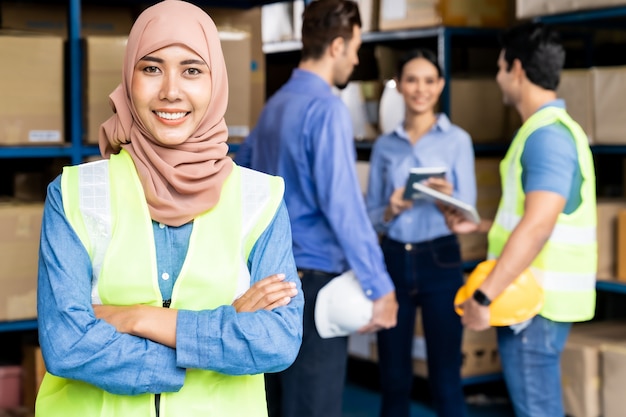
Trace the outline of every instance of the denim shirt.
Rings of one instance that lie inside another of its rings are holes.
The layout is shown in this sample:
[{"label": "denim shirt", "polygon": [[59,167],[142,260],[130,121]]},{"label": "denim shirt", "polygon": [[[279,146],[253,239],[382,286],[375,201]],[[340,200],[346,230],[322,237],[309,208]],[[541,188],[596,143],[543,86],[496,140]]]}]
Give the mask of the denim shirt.
[{"label": "denim shirt", "polygon": [[437,115],[437,120],[434,126],[413,145],[401,123],[393,132],[378,138],[374,144],[370,160],[370,170],[366,200],[369,216],[377,231],[397,241],[408,243],[414,243],[426,241],[451,234],[443,215],[433,202],[425,199],[414,201],[413,207],[405,211],[389,222],[383,220],[384,212],[389,203],[390,196],[395,189],[404,187],[411,167],[446,167],[446,180],[453,184],[453,196],[471,205],[476,203],[476,187],[473,146],[469,134],[451,122],[444,113]]},{"label": "denim shirt", "polygon": [[[249,257],[248,266],[251,272],[251,284],[275,273],[286,273],[287,280],[296,282],[298,294],[288,305],[271,311],[262,310],[250,313],[237,313],[230,304],[212,310],[194,311],[178,310],[175,349],[140,337],[117,332],[113,326],[95,317],[91,304],[91,262],[86,250],[64,214],[59,176],[49,185],[42,223],[38,286],[38,312],[39,338],[48,371],[54,375],[84,381],[115,394],[130,395],[179,391],[183,385],[187,368],[205,369],[231,375],[254,374],[279,371],[290,365],[299,350],[302,334],[303,297],[291,250],[290,226],[286,209],[282,202],[272,222],[256,243]],[[155,241],[159,272],[167,272],[169,284],[161,287],[166,299],[185,258],[192,226],[162,227],[154,221]]]}]

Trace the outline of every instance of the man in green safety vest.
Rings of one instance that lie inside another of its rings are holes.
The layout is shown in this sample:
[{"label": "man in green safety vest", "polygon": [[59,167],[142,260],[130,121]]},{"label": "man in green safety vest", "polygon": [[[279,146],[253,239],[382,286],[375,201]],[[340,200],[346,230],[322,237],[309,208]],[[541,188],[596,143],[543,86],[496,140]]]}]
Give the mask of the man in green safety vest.
[{"label": "man in green safety vest", "polygon": [[458,307],[463,309],[463,324],[474,331],[490,327],[490,304],[528,267],[543,288],[544,296],[543,304],[538,314],[530,319],[510,326],[497,327],[498,342],[504,376],[517,417],[548,417],[563,416],[560,367],[560,357],[572,323],[592,319],[595,309],[595,286],[597,262],[595,175],[593,161],[586,134],[565,110],[565,103],[555,95],[566,55],[556,33],[539,23],[526,23],[508,30],[502,35],[497,78],[505,103],[516,108],[523,122],[500,165],[502,195],[494,222],[483,221],[478,225],[463,219],[459,214],[447,208],[446,215],[448,226],[457,233],[488,231],[488,257],[498,262],[472,295]]}]

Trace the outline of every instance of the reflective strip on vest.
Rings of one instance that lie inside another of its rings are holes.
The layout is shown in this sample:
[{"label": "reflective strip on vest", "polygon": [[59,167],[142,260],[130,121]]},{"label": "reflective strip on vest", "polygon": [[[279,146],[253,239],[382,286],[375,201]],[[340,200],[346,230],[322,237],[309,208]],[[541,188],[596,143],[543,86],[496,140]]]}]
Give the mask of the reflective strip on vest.
[{"label": "reflective strip on vest", "polygon": [[572,273],[570,272],[564,273],[542,270],[538,268],[531,267],[530,269],[535,277],[545,290],[556,291],[560,290],[569,291],[584,291],[588,290],[595,285],[595,274],[583,273]]},{"label": "reflective strip on vest", "polygon": [[103,160],[85,164],[79,166],[79,198],[80,210],[83,214],[83,219],[90,241],[93,273],[92,278],[92,304],[102,304],[97,288],[104,257],[111,238],[111,213],[109,187],[109,165],[107,160]]},{"label": "reflective strip on vest", "polygon": [[[592,243],[596,241],[596,228],[591,226],[585,227],[578,227],[567,225],[557,223],[554,228],[549,238],[550,241],[554,242],[570,244],[583,245]],[[504,212],[498,214],[498,224],[509,231],[513,231],[521,220],[521,216],[508,212],[502,211]]]}]

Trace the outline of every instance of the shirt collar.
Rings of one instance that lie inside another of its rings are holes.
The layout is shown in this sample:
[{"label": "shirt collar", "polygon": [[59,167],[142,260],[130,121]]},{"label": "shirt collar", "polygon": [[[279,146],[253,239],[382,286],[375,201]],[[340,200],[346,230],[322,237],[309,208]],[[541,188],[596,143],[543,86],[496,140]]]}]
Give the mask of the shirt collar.
[{"label": "shirt collar", "polygon": [[321,91],[317,89],[323,89],[323,91],[332,91],[331,86],[321,77],[314,72],[298,68],[295,68],[292,73],[292,77],[295,81],[309,84],[309,88],[319,91]]},{"label": "shirt collar", "polygon": [[[451,128],[452,124],[449,119],[445,113],[437,113],[437,119],[434,125],[429,132],[439,132],[443,133],[448,131]],[[404,120],[393,130],[395,134],[400,137],[408,140],[408,136],[404,128]]]}]

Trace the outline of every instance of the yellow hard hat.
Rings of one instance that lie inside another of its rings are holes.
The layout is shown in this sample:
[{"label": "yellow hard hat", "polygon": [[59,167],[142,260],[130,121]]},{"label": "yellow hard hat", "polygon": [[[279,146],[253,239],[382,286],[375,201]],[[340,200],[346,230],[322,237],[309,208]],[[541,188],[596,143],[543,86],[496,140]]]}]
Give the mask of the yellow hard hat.
[{"label": "yellow hard hat", "polygon": [[[528,268],[518,276],[502,293],[493,300],[489,306],[490,312],[490,326],[507,326],[525,321],[535,316],[540,310],[543,304],[543,290]],[[457,306],[473,296],[474,292],[489,274],[495,265],[496,259],[480,262],[469,276],[465,284],[457,291],[454,302],[457,314],[463,316],[463,310]]]}]

